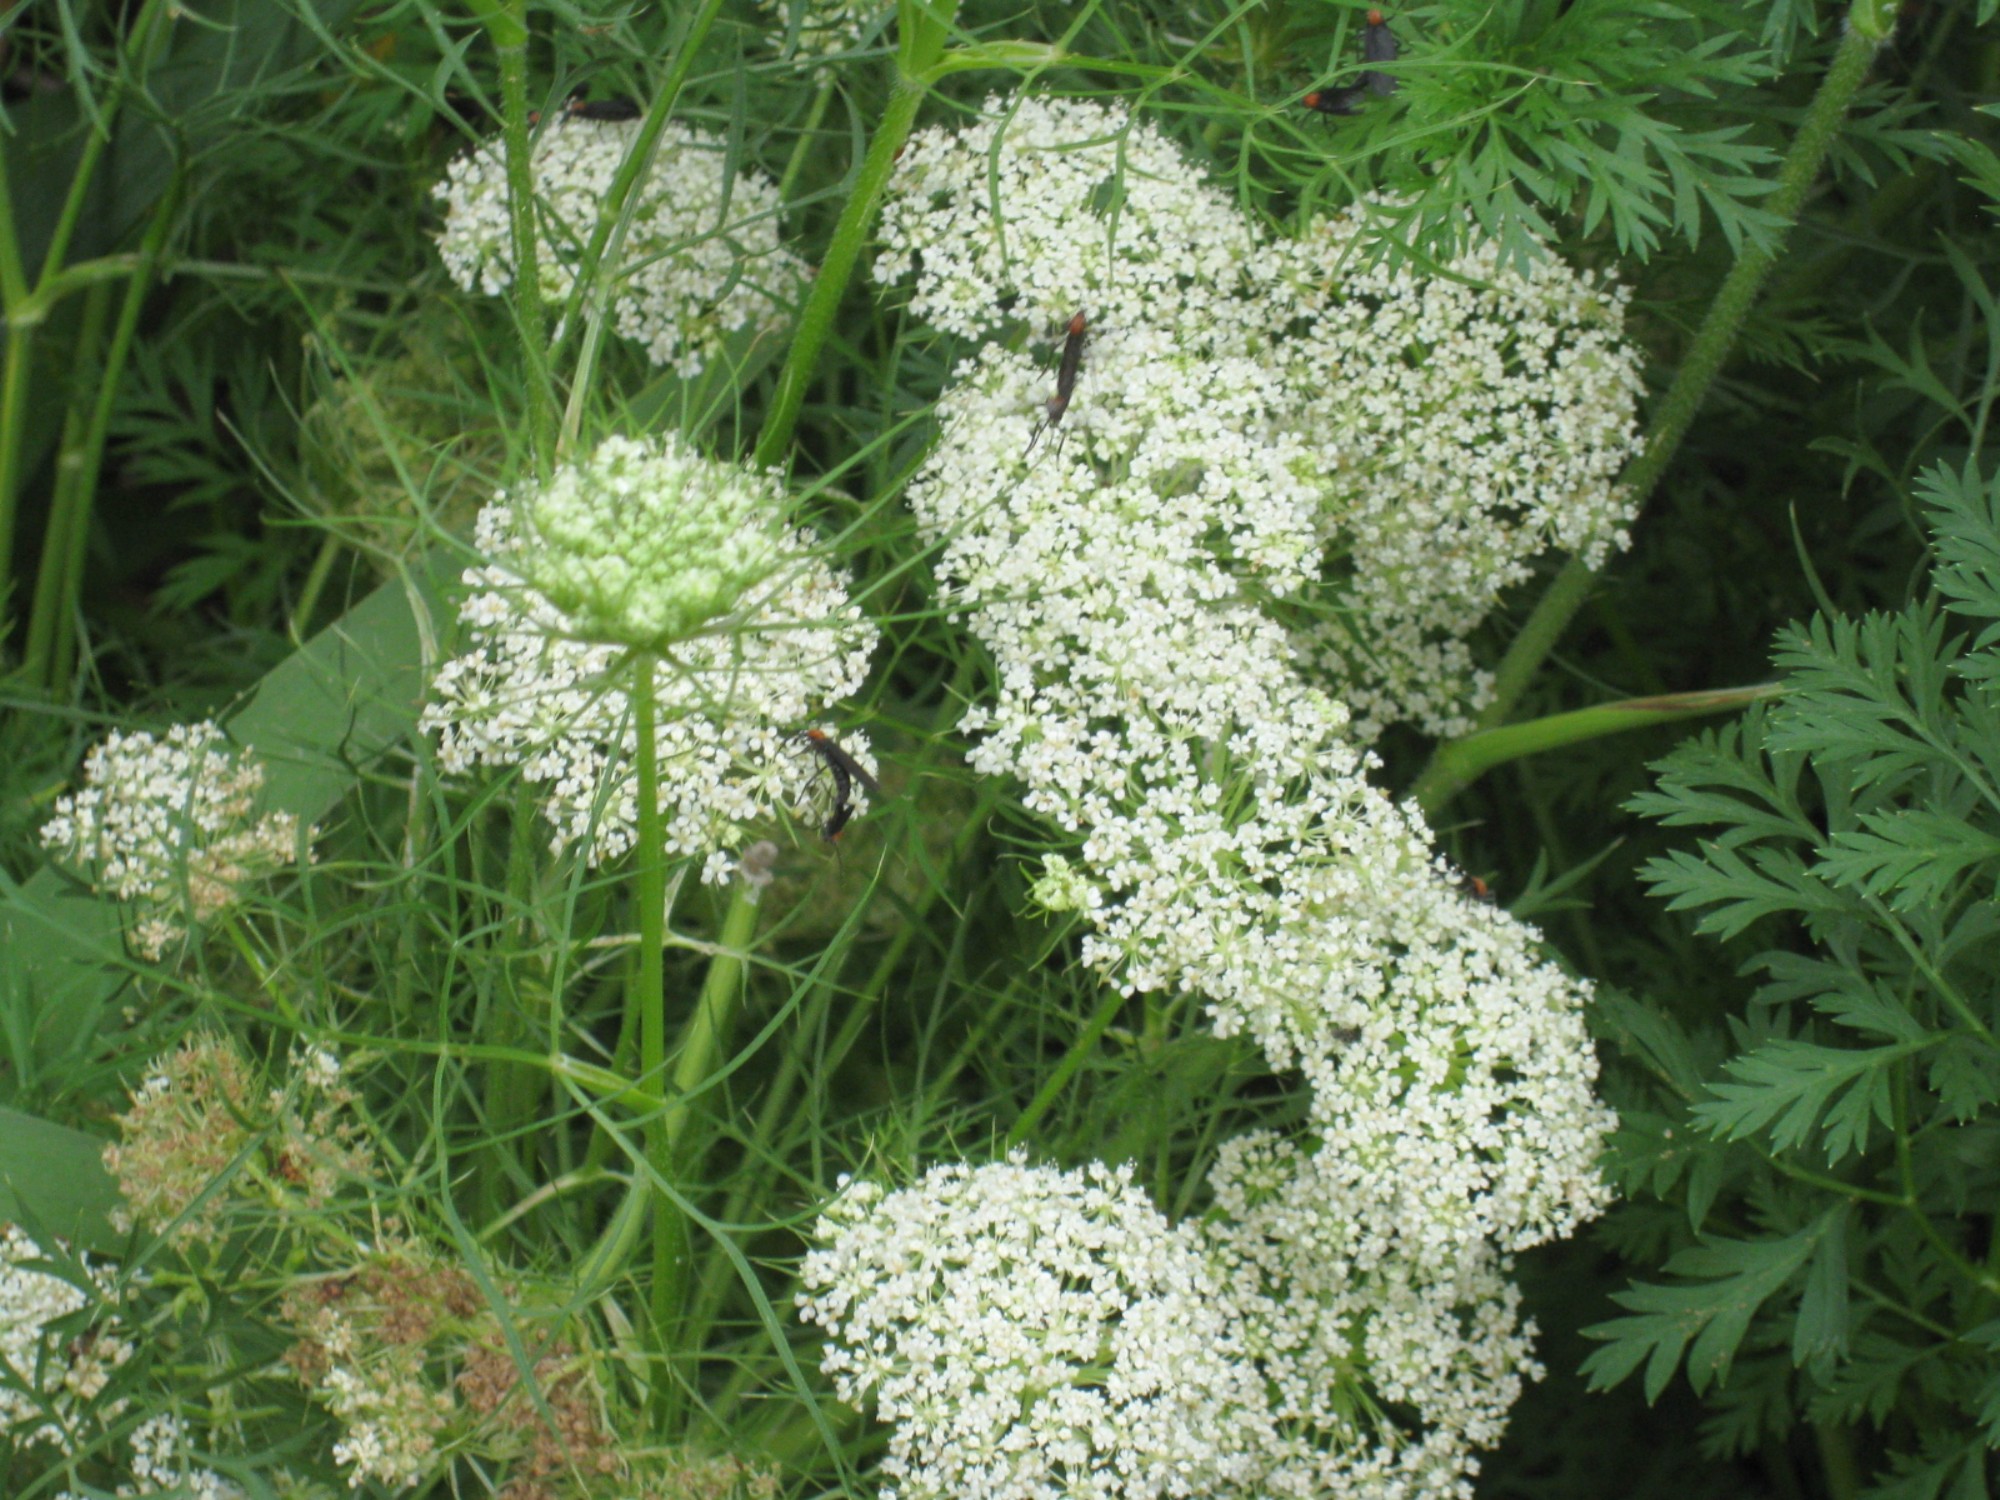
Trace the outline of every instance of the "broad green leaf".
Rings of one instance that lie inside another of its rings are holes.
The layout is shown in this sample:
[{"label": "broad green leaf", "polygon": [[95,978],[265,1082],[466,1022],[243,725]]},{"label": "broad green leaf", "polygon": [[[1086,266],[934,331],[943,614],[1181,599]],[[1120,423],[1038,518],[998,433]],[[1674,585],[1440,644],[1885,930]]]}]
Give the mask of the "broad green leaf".
[{"label": "broad green leaf", "polygon": [[0,1221],[19,1221],[100,1253],[113,1253],[123,1248],[125,1238],[112,1228],[109,1216],[119,1199],[116,1184],[102,1164],[103,1139],[9,1109],[0,1108]]}]

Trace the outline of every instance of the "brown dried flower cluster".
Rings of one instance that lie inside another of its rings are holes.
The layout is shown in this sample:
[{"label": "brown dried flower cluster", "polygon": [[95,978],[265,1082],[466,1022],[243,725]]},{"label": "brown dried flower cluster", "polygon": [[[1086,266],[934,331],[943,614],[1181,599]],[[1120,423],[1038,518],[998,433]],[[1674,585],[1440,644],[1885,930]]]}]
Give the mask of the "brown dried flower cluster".
[{"label": "brown dried flower cluster", "polygon": [[296,1058],[290,1088],[263,1093],[251,1066],[232,1040],[212,1034],[196,1034],[156,1063],[156,1069],[132,1092],[130,1106],[118,1119],[122,1141],[105,1148],[104,1159],[125,1197],[126,1221],[163,1234],[179,1249],[216,1241],[228,1232],[232,1216],[252,1206],[313,1213],[328,1210],[344,1187],[374,1176],[374,1154],[346,1109],[354,1098],[333,1055],[320,1048]]}]

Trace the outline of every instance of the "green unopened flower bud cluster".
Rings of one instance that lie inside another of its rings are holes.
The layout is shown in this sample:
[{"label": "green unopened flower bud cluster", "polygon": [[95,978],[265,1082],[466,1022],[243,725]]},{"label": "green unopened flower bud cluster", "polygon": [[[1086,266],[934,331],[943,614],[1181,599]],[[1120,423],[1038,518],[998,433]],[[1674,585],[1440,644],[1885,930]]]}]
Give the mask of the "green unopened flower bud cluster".
[{"label": "green unopened flower bud cluster", "polygon": [[782,521],[783,491],[775,477],[734,465],[706,462],[678,437],[671,434],[649,442],[616,436],[605,441],[582,463],[564,468],[517,503],[524,578],[570,618],[580,638],[650,650],[666,649],[732,609],[787,560],[791,545]]}]

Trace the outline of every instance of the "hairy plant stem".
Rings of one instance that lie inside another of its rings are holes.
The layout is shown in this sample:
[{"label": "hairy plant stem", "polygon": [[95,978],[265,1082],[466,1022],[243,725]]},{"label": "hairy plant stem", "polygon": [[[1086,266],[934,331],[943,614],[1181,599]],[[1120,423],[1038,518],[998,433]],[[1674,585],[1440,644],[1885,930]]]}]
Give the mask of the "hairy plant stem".
[{"label": "hairy plant stem", "polygon": [[956,0],[943,0],[929,7],[906,2],[899,8],[897,69],[886,108],[873,135],[808,296],[751,461],[758,467],[778,467],[784,462],[802,406],[806,387],[812,378],[862,248],[872,231],[884,189],[929,88],[957,10]]},{"label": "hairy plant stem", "polygon": [[514,272],[511,291],[525,366],[526,417],[535,475],[546,478],[556,458],[557,432],[555,401],[548,360],[547,314],[540,285],[527,86],[529,32],[525,23],[526,0],[472,0],[472,9],[491,37],[499,67],[502,99],[502,125]]},{"label": "hairy plant stem", "polygon": [[[1772,270],[1883,37],[1895,8],[1884,0],[1855,0],[1838,50],[1781,167],[1769,208],[1783,223],[1768,247],[1746,249],[1721,285],[1649,428],[1642,453],[1622,476],[1639,509],[1650,498],[1736,342],[1743,321]],[[1475,737],[1503,724],[1595,584],[1598,572],[1572,556],[1539,601],[1497,668],[1492,699],[1476,721]],[[1472,779],[1455,779],[1449,765],[1460,741],[1440,746],[1408,794],[1429,814],[1447,802]]]}]

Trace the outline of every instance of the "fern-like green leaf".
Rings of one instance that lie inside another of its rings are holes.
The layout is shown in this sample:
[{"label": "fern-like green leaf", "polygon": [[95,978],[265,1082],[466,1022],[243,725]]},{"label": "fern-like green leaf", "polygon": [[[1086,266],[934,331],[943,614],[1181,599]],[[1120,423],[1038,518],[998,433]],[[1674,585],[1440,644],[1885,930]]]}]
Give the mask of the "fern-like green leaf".
[{"label": "fern-like green leaf", "polygon": [[1820,880],[1796,851],[1758,846],[1745,853],[1711,842],[1699,852],[1673,851],[1650,861],[1639,871],[1642,878],[1675,909],[1710,908],[1698,920],[1696,929],[1727,939],[1735,936],[1761,917],[1807,913],[1842,914],[1851,903]]},{"label": "fern-like green leaf", "polygon": [[1645,1392],[1649,1403],[1659,1398],[1686,1353],[1687,1375],[1697,1394],[1726,1379],[1730,1363],[1756,1311],[1804,1267],[1841,1209],[1834,1209],[1807,1229],[1781,1239],[1752,1241],[1713,1239],[1673,1257],[1666,1270],[1692,1280],[1680,1285],[1637,1284],[1613,1299],[1636,1314],[1586,1328],[1584,1334],[1605,1343],[1583,1363],[1591,1389],[1609,1389],[1645,1363]]},{"label": "fern-like green leaf", "polygon": [[2000,857],[2000,841],[1968,822],[1965,811],[1916,807],[1859,815],[1864,829],[1835,834],[1832,849],[1820,860],[1819,869],[1835,886],[1854,886],[1899,912],[1944,903],[1954,884],[1975,867]]},{"label": "fern-like green leaf", "polygon": [[1851,963],[1814,954],[1776,951],[1759,955],[1754,964],[1771,976],[1759,992],[1759,1003],[1769,1005],[1803,1001],[1840,1024],[1863,1033],[1901,1041],[1921,1041],[1928,1035],[1925,1027],[1910,1011],[1907,999],[1887,982],[1855,968]]},{"label": "fern-like green leaf", "polygon": [[1721,1139],[1739,1140],[1768,1129],[1775,1149],[1790,1150],[1811,1139],[1825,1114],[1824,1143],[1829,1160],[1838,1162],[1851,1152],[1866,1149],[1870,1118],[1888,1127],[1892,1122],[1890,1065],[1922,1049],[1926,1043],[1904,1043],[1868,1049],[1838,1049],[1790,1038],[1775,1038],[1724,1065],[1736,1082],[1711,1083],[1713,1098],[1697,1104],[1692,1111],[1697,1121]]}]

